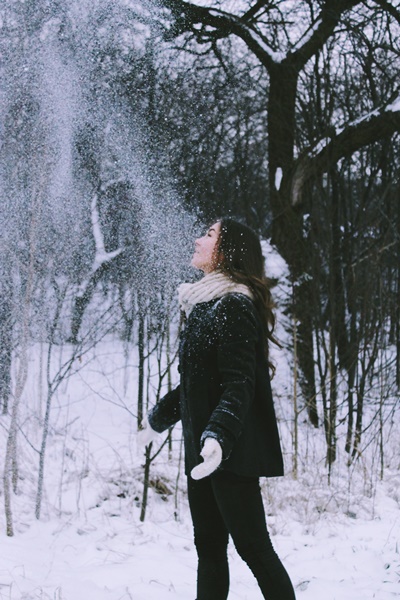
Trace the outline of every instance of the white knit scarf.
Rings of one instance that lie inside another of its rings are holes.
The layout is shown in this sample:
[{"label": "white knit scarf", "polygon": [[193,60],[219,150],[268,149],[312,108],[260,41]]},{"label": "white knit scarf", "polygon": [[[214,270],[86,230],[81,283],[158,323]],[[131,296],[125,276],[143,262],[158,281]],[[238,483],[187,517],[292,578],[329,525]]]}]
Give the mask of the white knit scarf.
[{"label": "white knit scarf", "polygon": [[245,285],[234,282],[228,276],[221,272],[214,271],[204,276],[199,282],[191,283],[183,283],[178,288],[179,303],[182,309],[188,317],[196,304],[209,301],[220,298],[231,293],[242,293],[253,300],[253,295],[249,288]]}]

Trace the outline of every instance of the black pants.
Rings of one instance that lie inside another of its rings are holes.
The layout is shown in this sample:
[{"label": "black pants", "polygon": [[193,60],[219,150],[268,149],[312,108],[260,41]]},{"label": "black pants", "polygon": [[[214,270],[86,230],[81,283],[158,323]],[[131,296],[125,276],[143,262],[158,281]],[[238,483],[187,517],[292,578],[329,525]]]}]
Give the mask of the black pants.
[{"label": "black pants", "polygon": [[197,600],[227,600],[229,588],[229,572],[227,556],[228,536],[231,535],[238,553],[248,565],[256,578],[263,595],[267,600],[294,600],[295,596],[292,584],[286,571],[274,550],[266,527],[265,516],[258,479],[240,476],[221,471],[197,482],[188,477],[188,495],[194,530],[195,544],[198,556]]}]

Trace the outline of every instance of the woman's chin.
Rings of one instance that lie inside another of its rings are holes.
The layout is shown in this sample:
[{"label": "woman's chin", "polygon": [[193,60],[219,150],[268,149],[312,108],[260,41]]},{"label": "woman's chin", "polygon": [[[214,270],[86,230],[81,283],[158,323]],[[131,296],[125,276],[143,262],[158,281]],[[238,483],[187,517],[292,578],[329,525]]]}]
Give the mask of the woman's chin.
[{"label": "woman's chin", "polygon": [[202,267],[196,259],[196,257],[193,257],[190,263],[191,266],[196,269],[201,270],[202,270]]}]

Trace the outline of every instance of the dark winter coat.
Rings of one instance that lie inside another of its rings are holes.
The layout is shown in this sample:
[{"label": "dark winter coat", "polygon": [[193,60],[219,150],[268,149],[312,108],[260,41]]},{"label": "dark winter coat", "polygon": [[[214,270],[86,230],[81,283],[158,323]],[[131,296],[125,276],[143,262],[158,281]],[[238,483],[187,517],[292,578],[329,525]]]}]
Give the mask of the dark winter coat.
[{"label": "dark winter coat", "polygon": [[255,476],[278,476],[283,474],[282,456],[271,392],[268,367],[263,348],[261,325],[253,301],[242,294],[235,293],[226,295],[219,299],[196,304],[189,316],[181,337],[179,356],[180,386],[162,398],[149,415],[149,424],[160,433],[181,419],[185,446],[185,470],[188,475],[193,467],[202,462],[200,455],[201,447],[206,437],[213,437],[222,445],[223,459],[220,468],[242,475]]}]

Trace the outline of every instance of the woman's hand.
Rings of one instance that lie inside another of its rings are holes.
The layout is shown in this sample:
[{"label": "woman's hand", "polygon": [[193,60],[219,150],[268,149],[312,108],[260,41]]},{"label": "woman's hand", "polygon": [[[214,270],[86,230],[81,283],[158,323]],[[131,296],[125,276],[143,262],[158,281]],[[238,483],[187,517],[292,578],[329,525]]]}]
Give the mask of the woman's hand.
[{"label": "woman's hand", "polygon": [[191,472],[191,477],[196,480],[202,479],[215,471],[222,461],[222,448],[216,439],[210,437],[205,439],[202,450],[200,454],[205,461],[193,468]]},{"label": "woman's hand", "polygon": [[159,434],[154,430],[153,430],[148,421],[147,417],[145,417],[142,422],[142,429],[138,432],[137,437],[137,445],[138,451],[144,451],[147,446],[155,439],[156,439]]}]

